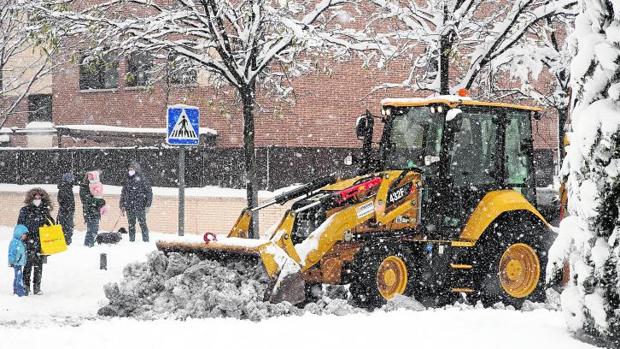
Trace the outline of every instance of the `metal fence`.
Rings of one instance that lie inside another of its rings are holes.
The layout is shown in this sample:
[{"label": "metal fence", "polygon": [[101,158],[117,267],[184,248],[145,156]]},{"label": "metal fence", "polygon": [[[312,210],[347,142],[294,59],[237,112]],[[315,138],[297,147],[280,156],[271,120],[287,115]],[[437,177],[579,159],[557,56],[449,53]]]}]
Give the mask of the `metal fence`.
[{"label": "metal fence", "polygon": [[[134,159],[142,166],[144,172],[154,186],[169,187],[177,187],[178,150],[173,148],[96,148],[30,149],[0,149],[0,183],[33,184],[58,183],[63,173],[71,171],[79,176],[87,171],[97,169],[102,170],[102,182],[112,185],[121,185],[126,175],[127,164]],[[354,173],[357,169],[343,165],[343,159],[351,153],[359,156],[360,148],[314,148],[270,147],[256,149],[259,189],[271,190],[297,183],[309,182],[319,176],[337,172],[347,175]],[[233,188],[243,188],[245,183],[243,150],[239,148],[210,148],[200,147],[187,149],[185,178],[187,187],[200,187],[210,185]],[[538,186],[546,186],[551,183],[554,173],[553,154],[545,150],[537,150],[535,155],[537,182]]]},{"label": "metal fence", "polygon": [[[128,164],[133,160],[138,162],[153,186],[172,187],[177,186],[178,170],[178,150],[171,148],[98,148],[28,149],[0,149],[0,183],[31,184],[47,184],[58,183],[63,173],[71,171],[79,176],[87,171],[97,169],[102,171],[102,180],[105,184],[121,185],[125,177]],[[354,168],[347,168],[341,163],[347,154],[360,152],[355,148],[288,148],[271,147],[256,149],[257,163],[257,175],[260,189],[272,190],[296,183],[309,181],[319,176],[338,171],[349,174],[355,172]],[[187,148],[185,181],[188,187],[200,187],[210,185],[234,188],[243,188],[245,183],[243,150],[238,148],[199,148]]]}]

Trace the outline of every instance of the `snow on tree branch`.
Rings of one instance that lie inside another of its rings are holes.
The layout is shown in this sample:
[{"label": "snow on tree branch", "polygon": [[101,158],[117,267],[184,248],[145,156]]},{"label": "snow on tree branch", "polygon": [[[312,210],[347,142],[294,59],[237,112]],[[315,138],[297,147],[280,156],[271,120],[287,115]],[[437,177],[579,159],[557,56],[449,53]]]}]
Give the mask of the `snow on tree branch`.
[{"label": "snow on tree branch", "polygon": [[[398,52],[413,60],[410,76],[404,81],[384,84],[379,87],[402,87],[424,89],[443,93],[454,92],[460,88],[471,88],[476,86],[476,81],[485,69],[493,69],[492,62],[505,54],[519,43],[533,39],[530,34],[535,26],[547,19],[573,14],[577,0],[522,0],[501,2],[485,0],[431,0],[421,1],[371,0],[381,10],[371,19],[376,23],[388,23],[388,30],[391,34],[392,52]],[[449,87],[449,91],[441,91]]]},{"label": "snow on tree branch", "polygon": [[[160,53],[166,51],[174,52],[218,75],[236,87],[251,83],[271,73],[270,68],[275,61],[289,68],[289,74],[296,75],[307,70],[310,62],[305,58],[291,59],[303,51],[307,58],[310,51],[330,49],[341,54],[346,51],[377,49],[377,45],[371,45],[370,40],[363,46],[356,46],[350,32],[333,24],[327,12],[341,10],[342,6],[351,2],[344,0],[300,1],[226,1],[204,0],[197,1],[183,0],[164,2],[156,2],[148,0],[112,0],[84,8],[77,6],[73,9],[68,5],[75,5],[76,1],[53,2],[49,5],[39,7],[50,19],[63,21],[69,24],[68,34],[80,34],[96,29],[100,34],[97,46],[105,46],[111,49],[148,51]],[[131,9],[143,15],[110,15],[121,8]]]}]

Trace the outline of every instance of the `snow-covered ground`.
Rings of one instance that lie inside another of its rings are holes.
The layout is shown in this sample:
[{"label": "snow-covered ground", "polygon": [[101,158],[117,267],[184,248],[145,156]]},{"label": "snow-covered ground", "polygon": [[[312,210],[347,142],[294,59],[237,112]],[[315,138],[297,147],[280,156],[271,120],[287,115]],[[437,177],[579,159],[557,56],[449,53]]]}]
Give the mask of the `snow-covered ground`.
[{"label": "snow-covered ground", "polygon": [[[103,290],[104,283],[121,280],[123,267],[130,262],[146,260],[146,254],[155,249],[154,240],[172,236],[154,233],[150,243],[124,241],[114,246],[99,246],[89,249],[82,246],[83,233],[77,233],[73,244],[67,252],[50,257],[44,268],[42,287],[44,295],[19,298],[12,295],[12,270],[7,267],[0,268],[0,348],[40,346],[48,348],[110,348],[119,347],[170,348],[190,344],[206,347],[238,348],[242,347],[297,348],[331,348],[341,345],[345,348],[398,347],[521,348],[592,348],[570,337],[561,313],[542,309],[526,312],[496,309],[477,309],[457,306],[441,309],[420,311],[402,310],[364,314],[317,316],[308,313],[300,317],[294,316],[273,318],[259,322],[230,319],[209,319],[140,321],[132,319],[101,318],[96,315],[97,309],[106,302]],[[5,259],[12,228],[0,226],[0,252]],[[99,270],[99,253],[107,253],[108,270]]]}]

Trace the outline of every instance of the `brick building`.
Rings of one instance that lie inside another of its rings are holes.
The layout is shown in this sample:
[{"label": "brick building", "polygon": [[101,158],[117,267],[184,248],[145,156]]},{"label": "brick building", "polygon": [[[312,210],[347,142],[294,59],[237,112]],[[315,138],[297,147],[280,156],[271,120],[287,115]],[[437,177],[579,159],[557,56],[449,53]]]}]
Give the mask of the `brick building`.
[{"label": "brick building", "polygon": [[[51,87],[40,101],[39,113],[30,112],[13,116],[6,126],[21,128],[36,122],[51,122],[57,128],[71,129],[73,125],[103,125],[109,128],[165,128],[165,113],[167,105],[180,103],[198,106],[201,110],[201,126],[211,128],[217,132],[214,142],[215,147],[221,149],[233,149],[242,147],[242,125],[241,104],[231,88],[216,88],[209,85],[204,73],[200,71],[178,75],[174,73],[165,81],[150,85],[146,67],[167,63],[144,61],[144,57],[131,55],[88,65],[80,59],[70,61],[56,70],[51,79]],[[395,62],[385,69],[363,68],[361,62],[353,60],[346,62],[324,62],[313,72],[291,81],[294,92],[293,101],[277,101],[259,88],[258,106],[255,115],[257,148],[305,149],[343,149],[360,147],[354,133],[355,119],[367,109],[376,114],[380,112],[380,100],[385,97],[416,97],[412,91],[395,90],[372,92],[373,88],[384,82],[400,81],[408,74],[407,62]],[[119,139],[117,131],[114,138],[82,136],[76,132],[59,138],[52,130],[30,128],[30,134],[38,131],[51,147],[115,146],[140,145],[135,139]],[[553,171],[554,152],[557,147],[557,122],[550,110],[543,119],[534,123],[535,146],[540,160]],[[41,146],[42,142],[32,143],[15,133],[11,145]],[[153,138],[153,143],[162,143],[164,136]],[[325,151],[325,157],[334,156]]]},{"label": "brick building", "polygon": [[[416,95],[410,91],[394,90],[371,93],[372,88],[387,80],[393,81],[404,74],[406,67],[386,70],[366,69],[357,61],[335,63],[328,67],[330,72],[318,71],[293,80],[294,101],[276,101],[265,95],[259,96],[256,118],[256,147],[357,147],[359,142],[354,135],[355,119],[367,109],[377,114],[380,110],[379,101],[385,97],[403,97]],[[80,88],[80,70],[78,65],[68,65],[53,76],[52,120],[55,125],[100,125],[151,128],[164,127],[166,106],[171,104],[184,103],[200,107],[202,116],[202,126],[217,130],[217,147],[242,147],[242,121],[240,103],[231,89],[218,89],[211,87],[198,75],[195,82],[181,85],[160,83],[150,87],[128,85],[128,60],[120,60],[116,69],[117,78],[108,86],[104,84],[86,89]],[[551,149],[557,147],[555,118],[547,117],[535,124],[536,148]],[[68,140],[62,146],[77,145]]]}]

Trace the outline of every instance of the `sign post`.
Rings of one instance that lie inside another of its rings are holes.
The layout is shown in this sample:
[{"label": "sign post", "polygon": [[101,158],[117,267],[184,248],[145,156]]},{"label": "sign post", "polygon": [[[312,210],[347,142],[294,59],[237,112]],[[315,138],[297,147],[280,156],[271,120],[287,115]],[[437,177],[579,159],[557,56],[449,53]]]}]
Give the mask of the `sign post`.
[{"label": "sign post", "polygon": [[184,233],[185,197],[185,147],[180,145],[179,149],[178,182],[179,187],[178,204],[178,235],[183,237]]},{"label": "sign post", "polygon": [[185,105],[174,105],[167,108],[167,133],[166,142],[167,144],[179,147],[178,181],[179,189],[178,226],[178,235],[183,237],[184,233],[185,197],[185,148],[189,146],[196,146],[199,144],[200,120],[199,108]]}]

